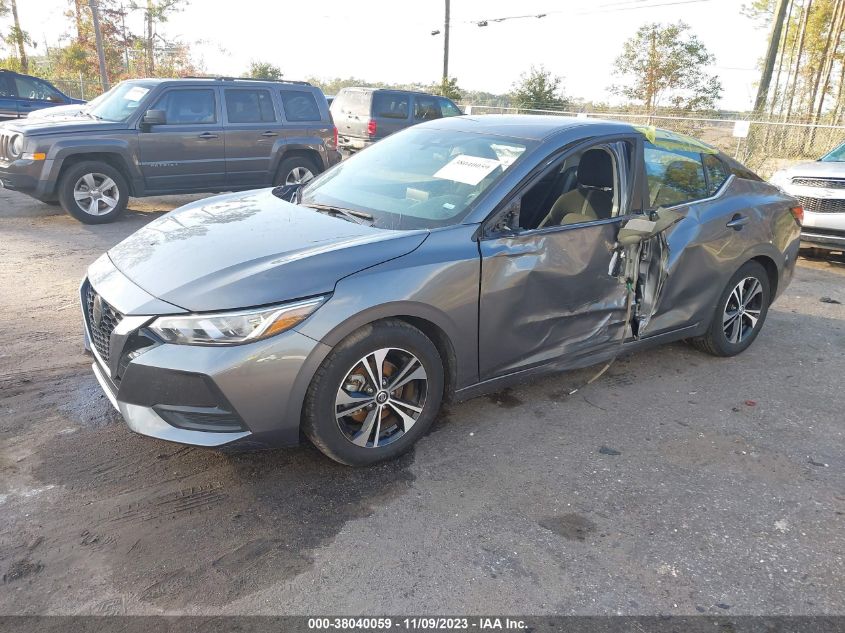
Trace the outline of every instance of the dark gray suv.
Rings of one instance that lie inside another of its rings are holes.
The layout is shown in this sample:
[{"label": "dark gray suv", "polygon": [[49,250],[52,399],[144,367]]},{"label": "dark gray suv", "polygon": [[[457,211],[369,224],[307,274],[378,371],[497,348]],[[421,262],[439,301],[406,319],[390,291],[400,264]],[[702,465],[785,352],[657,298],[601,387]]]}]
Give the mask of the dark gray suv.
[{"label": "dark gray suv", "polygon": [[103,100],[80,116],[47,120],[24,120],[0,123],[0,184],[47,202],[59,201],[64,209],[82,222],[93,224],[112,221],[124,211],[129,196],[139,196],[244,190],[273,185],[304,183],[338,161],[337,133],[322,91],[306,82],[245,80],[220,78],[130,80],[117,85]]},{"label": "dark gray suv", "polygon": [[444,97],[421,92],[355,87],[341,89],[331,103],[331,112],[339,131],[339,147],[350,152],[360,150],[393,133],[419,123],[442,118],[461,115],[460,109],[450,100]]}]

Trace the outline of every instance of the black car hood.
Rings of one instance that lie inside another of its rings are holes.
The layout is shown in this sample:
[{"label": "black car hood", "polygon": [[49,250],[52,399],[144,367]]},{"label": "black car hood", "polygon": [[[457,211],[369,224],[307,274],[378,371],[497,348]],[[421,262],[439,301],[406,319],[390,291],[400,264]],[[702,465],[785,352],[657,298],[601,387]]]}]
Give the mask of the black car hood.
[{"label": "black car hood", "polygon": [[99,132],[105,132],[117,130],[126,130],[128,125],[124,122],[113,122],[98,120],[86,115],[76,114],[65,117],[51,118],[26,118],[3,122],[0,126],[31,136],[59,133],[63,134],[72,133],[82,133],[89,134]]},{"label": "black car hood", "polygon": [[282,201],[268,189],[218,196],[186,205],[152,222],[110,250],[108,254],[115,266],[133,282],[153,296],[190,311],[203,312],[264,305],[331,292],[339,279],[364,269],[411,252],[426,239],[428,231],[396,231],[369,227]]}]

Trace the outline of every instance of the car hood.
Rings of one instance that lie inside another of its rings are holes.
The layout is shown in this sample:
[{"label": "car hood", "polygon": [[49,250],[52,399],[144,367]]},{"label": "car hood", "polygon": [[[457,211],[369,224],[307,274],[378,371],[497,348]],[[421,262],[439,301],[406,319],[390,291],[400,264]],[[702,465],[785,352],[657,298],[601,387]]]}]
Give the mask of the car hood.
[{"label": "car hood", "polygon": [[75,103],[73,104],[56,106],[35,110],[29,113],[26,117],[28,121],[32,121],[49,119],[53,120],[73,117],[74,122],[79,122],[75,120],[86,107],[86,103]]},{"label": "car hood", "polygon": [[272,189],[217,196],[189,204],[155,220],[110,250],[108,254],[114,265],[134,283],[153,296],[190,311],[203,312],[265,305],[331,292],[341,278],[413,251],[426,239],[428,231],[398,231],[368,227],[285,202],[272,194]]},{"label": "car hood", "polygon": [[13,130],[31,136],[60,133],[79,133],[88,134],[108,131],[128,129],[126,123],[102,121],[85,116],[78,116],[69,115],[65,117],[24,118],[0,123],[0,127]]},{"label": "car hood", "polygon": [[790,167],[785,170],[786,175],[791,178],[800,177],[836,177],[841,178],[845,177],[845,162],[821,161],[799,163]]}]

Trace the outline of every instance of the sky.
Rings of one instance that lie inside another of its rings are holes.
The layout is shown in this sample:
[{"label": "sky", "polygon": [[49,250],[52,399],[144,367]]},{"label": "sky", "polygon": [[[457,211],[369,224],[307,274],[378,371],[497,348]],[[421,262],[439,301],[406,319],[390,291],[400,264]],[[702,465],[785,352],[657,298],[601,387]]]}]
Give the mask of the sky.
[{"label": "sky", "polygon": [[[625,41],[644,23],[685,20],[718,60],[709,71],[720,76],[724,89],[720,106],[730,111],[751,108],[759,75],[758,64],[766,49],[768,32],[739,12],[744,0],[518,0],[451,0],[450,76],[458,77],[459,87],[498,93],[509,91],[514,81],[534,63],[562,76],[566,95],[587,100],[616,102],[607,89],[615,80],[612,74],[613,62]],[[354,76],[372,81],[432,83],[442,74],[443,37],[430,32],[443,27],[444,0],[317,0],[309,3],[278,0],[191,0],[185,10],[172,16],[159,30],[167,37],[188,42],[209,73],[232,76],[244,75],[251,61],[267,61],[280,67],[288,79],[345,77]],[[18,5],[22,25],[40,45],[54,45],[70,31],[70,22],[62,16],[70,0],[25,0]],[[142,32],[140,10],[130,17],[129,26],[136,32]],[[492,22],[499,17],[542,14],[547,17]],[[490,24],[482,28],[471,22],[487,19]]]}]

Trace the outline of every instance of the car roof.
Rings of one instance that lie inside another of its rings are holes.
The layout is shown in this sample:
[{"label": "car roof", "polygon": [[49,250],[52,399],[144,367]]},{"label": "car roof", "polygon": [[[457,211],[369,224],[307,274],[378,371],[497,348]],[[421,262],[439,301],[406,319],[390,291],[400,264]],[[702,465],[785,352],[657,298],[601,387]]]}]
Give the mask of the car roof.
[{"label": "car roof", "polygon": [[[423,91],[399,88],[384,88],[360,86],[351,86],[340,89],[341,91],[348,90],[352,90],[366,92],[393,92],[414,94],[438,97],[442,96]],[[441,97],[447,99],[449,97]]]},{"label": "car roof", "polygon": [[234,77],[226,77],[212,76],[206,77],[190,76],[192,77],[152,78],[144,78],[128,79],[124,81],[138,81],[156,85],[167,83],[175,83],[180,84],[187,83],[223,85],[227,86],[232,85],[271,84],[282,86],[294,86],[304,88],[315,88],[310,82],[291,80],[279,80],[248,78]]},{"label": "car roof", "polygon": [[539,115],[465,115],[439,119],[423,124],[427,127],[484,134],[491,134],[538,141],[568,130],[583,128],[586,134],[623,134],[638,133],[643,135],[647,141],[658,147],[669,150],[718,154],[717,149],[693,137],[652,126],[640,126],[618,121],[592,118],[581,118],[569,116]]},{"label": "car roof", "polygon": [[581,127],[594,127],[593,134],[631,133],[635,131],[635,127],[625,123],[595,119],[586,119],[566,116],[522,115],[463,115],[465,116],[443,118],[423,124],[427,127],[484,134],[492,134],[537,141],[545,139],[560,132]]}]

